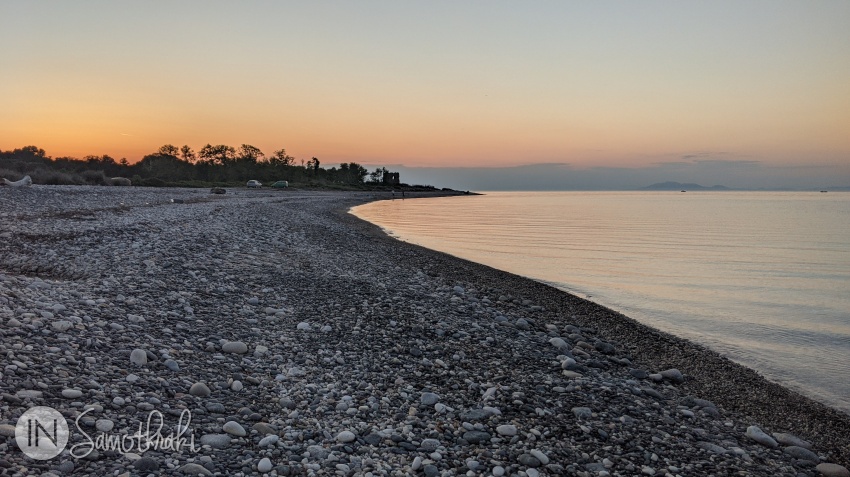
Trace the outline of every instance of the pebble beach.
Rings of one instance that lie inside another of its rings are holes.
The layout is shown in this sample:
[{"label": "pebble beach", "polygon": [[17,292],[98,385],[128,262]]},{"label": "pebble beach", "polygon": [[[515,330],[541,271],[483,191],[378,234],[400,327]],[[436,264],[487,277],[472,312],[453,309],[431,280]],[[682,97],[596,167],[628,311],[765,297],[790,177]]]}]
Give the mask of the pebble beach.
[{"label": "pebble beach", "polygon": [[[647,327],[623,315],[541,283],[396,240],[348,213],[351,206],[390,198],[388,193],[228,189],[225,195],[211,195],[206,190],[78,186],[0,187],[0,475],[136,475],[543,476],[850,476],[850,416],[780,386],[702,346]],[[69,446],[55,459],[31,460],[16,447],[15,424],[33,406],[52,406],[72,424]],[[163,416],[162,434],[193,435],[193,446],[180,449],[92,449],[80,459],[69,448],[91,437],[134,433],[153,413]],[[452,200],[462,208],[464,196]]]}]

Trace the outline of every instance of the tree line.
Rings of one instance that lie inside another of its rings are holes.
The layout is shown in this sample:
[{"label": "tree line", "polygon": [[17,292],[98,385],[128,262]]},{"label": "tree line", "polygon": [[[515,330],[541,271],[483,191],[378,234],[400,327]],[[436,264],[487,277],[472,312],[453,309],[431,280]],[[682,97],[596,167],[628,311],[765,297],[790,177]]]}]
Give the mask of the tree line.
[{"label": "tree line", "polygon": [[283,149],[275,150],[269,156],[255,146],[244,144],[237,148],[231,146],[207,144],[196,151],[188,145],[178,146],[167,143],[154,152],[145,156],[138,162],[130,164],[125,157],[117,161],[108,155],[91,155],[81,158],[47,156],[44,150],[32,145],[9,151],[0,151],[0,176],[13,179],[29,174],[35,183],[46,184],[109,184],[114,177],[130,178],[134,185],[170,186],[183,186],[232,185],[253,179],[266,183],[282,180],[305,185],[341,185],[356,186],[382,183],[386,168],[377,168],[371,172],[356,162],[343,163],[338,167],[322,168],[318,157],[298,161]]}]

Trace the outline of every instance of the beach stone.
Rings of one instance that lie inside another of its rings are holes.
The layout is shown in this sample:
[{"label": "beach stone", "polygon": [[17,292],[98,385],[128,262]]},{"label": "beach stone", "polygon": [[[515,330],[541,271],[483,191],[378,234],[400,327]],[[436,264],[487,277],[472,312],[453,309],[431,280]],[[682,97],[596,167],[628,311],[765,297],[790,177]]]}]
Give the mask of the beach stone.
[{"label": "beach stone", "polygon": [[260,460],[257,465],[257,470],[262,473],[266,473],[271,471],[273,467],[271,460],[269,458],[265,457]]},{"label": "beach stone", "polygon": [[277,429],[271,425],[263,422],[257,422],[251,427],[261,435],[269,435],[277,433]]},{"label": "beach stone", "polygon": [[235,380],[231,385],[231,390],[238,392],[242,390],[244,385],[240,382],[242,381]]},{"label": "beach stone", "polygon": [[239,437],[243,437],[247,435],[246,431],[243,426],[238,423],[234,421],[228,421],[222,426],[222,430],[227,433]]},{"label": "beach stone", "polygon": [[529,453],[539,461],[543,465],[547,465],[549,462],[549,458],[541,451],[537,449],[532,449]]},{"label": "beach stone", "polygon": [[7,322],[8,326],[11,327],[18,327],[22,326],[22,323],[18,320],[14,318],[10,318]]},{"label": "beach stone", "polygon": [[601,340],[597,340],[594,344],[594,348],[601,353],[610,355],[615,353],[615,347],[611,344]]},{"label": "beach stone", "polygon": [[430,438],[422,440],[420,446],[428,452],[432,452],[436,450],[440,444],[438,440]]},{"label": "beach stone", "polygon": [[726,449],[718,445],[708,442],[704,441],[700,441],[696,443],[696,447],[700,448],[712,453],[717,454],[724,454],[728,451]]},{"label": "beach stone", "polygon": [[808,449],[798,446],[788,446],[783,449],[784,453],[788,454],[797,459],[804,460],[816,463],[820,461],[819,457],[815,453]]},{"label": "beach stone", "polygon": [[181,473],[194,476],[199,475],[209,476],[214,475],[209,470],[202,466],[196,463],[187,463],[178,469]]},{"label": "beach stone", "polygon": [[500,466],[495,466],[491,471],[494,477],[500,477],[504,476],[506,471],[505,471],[504,467]]},{"label": "beach stone", "polygon": [[148,360],[146,351],[142,349],[137,349],[132,350],[130,356],[130,360],[132,364],[139,366],[145,365]]},{"label": "beach stone", "polygon": [[754,441],[767,447],[774,448],[778,448],[778,443],[772,438],[762,431],[759,427],[755,426],[749,426],[746,431],[746,436]]},{"label": "beach stone", "polygon": [[206,434],[201,436],[200,441],[201,445],[208,445],[215,449],[222,449],[229,446],[231,442],[231,436],[227,434]]},{"label": "beach stone", "polygon": [[832,463],[822,463],[817,465],[815,469],[824,477],[850,477],[850,470],[840,465]]},{"label": "beach stone", "polygon": [[231,341],[225,343],[222,347],[222,351],[224,352],[238,354],[245,354],[248,350],[248,346],[244,342],[238,341]]},{"label": "beach stone", "polygon": [[142,457],[133,463],[134,468],[141,473],[147,473],[154,472],[158,471],[160,466],[157,460],[150,457]]},{"label": "beach stone", "polygon": [[529,325],[528,321],[523,318],[518,318],[520,319],[517,319],[514,326],[518,329],[521,330],[525,331],[530,329],[530,325]]},{"label": "beach stone", "polygon": [[107,432],[111,431],[114,427],[114,422],[109,419],[98,419],[95,424],[96,429],[101,432]]},{"label": "beach stone", "polygon": [[62,332],[66,331],[72,327],[72,323],[70,321],[66,320],[59,320],[51,323],[51,326],[57,331]]},{"label": "beach stone", "polygon": [[16,394],[17,397],[21,399],[39,399],[43,397],[43,392],[36,390],[19,390]]},{"label": "beach stone", "polygon": [[659,373],[662,377],[670,380],[676,383],[684,383],[684,377],[682,373],[678,369],[672,368]]},{"label": "beach stone", "polygon": [[501,425],[496,428],[497,434],[505,436],[513,436],[517,434],[517,429],[515,425],[504,424],[506,425]]},{"label": "beach stone", "polygon": [[266,447],[274,444],[278,442],[279,438],[279,436],[272,434],[268,435],[259,441],[258,445],[261,447]]},{"label": "beach stone", "polygon": [[309,323],[305,322],[301,322],[297,324],[297,330],[305,331],[309,331],[311,330],[311,326]]},{"label": "beach stone", "polygon": [[259,300],[258,297],[252,297],[248,299],[247,302],[250,305],[257,305],[259,304]]},{"label": "beach stone", "polygon": [[491,436],[488,432],[474,430],[472,431],[468,431],[463,434],[463,439],[470,443],[478,443],[488,441],[490,440]]},{"label": "beach stone", "polygon": [[569,345],[566,341],[561,338],[557,337],[549,339],[549,342],[551,345],[560,350],[562,349],[566,350],[570,349]]},{"label": "beach stone", "polygon": [[423,469],[423,471],[426,477],[437,477],[439,474],[439,468],[432,464],[427,464]]},{"label": "beach stone", "polygon": [[191,386],[189,390],[189,394],[200,397],[206,397],[210,396],[211,392],[208,386],[201,382],[196,382]]},{"label": "beach stone", "polygon": [[440,396],[434,393],[430,392],[426,392],[421,395],[420,401],[423,405],[430,406],[435,404],[440,400]]},{"label": "beach stone", "polygon": [[648,373],[644,370],[638,369],[632,369],[628,372],[637,379],[645,379],[648,377]]},{"label": "beach stone", "polygon": [[772,433],[773,438],[780,444],[786,446],[796,446],[811,450],[812,444],[809,442],[791,434],[785,433]]},{"label": "beach stone", "polygon": [[175,360],[171,359],[168,359],[164,361],[164,363],[165,367],[172,371],[179,371],[179,365]]},{"label": "beach stone", "polygon": [[571,409],[573,413],[577,419],[586,419],[592,417],[592,409],[585,407],[575,407]]},{"label": "beach stone", "polygon": [[422,460],[421,456],[416,456],[411,464],[411,470],[416,471],[418,471],[422,464]]},{"label": "beach stone", "polygon": [[15,425],[5,424],[0,424],[0,436],[9,437],[14,437],[15,435],[15,431],[16,427]]},{"label": "beach stone", "polygon": [[83,393],[82,391],[75,389],[66,389],[61,392],[61,393],[63,397],[70,399],[76,399],[82,397]]},{"label": "beach stone", "polygon": [[356,436],[353,432],[345,430],[339,433],[336,437],[337,442],[346,443],[352,442],[356,440]]},{"label": "beach stone", "polygon": [[528,453],[525,453],[520,455],[517,459],[518,462],[523,465],[530,468],[535,468],[540,466],[541,462],[537,458],[532,455]]}]

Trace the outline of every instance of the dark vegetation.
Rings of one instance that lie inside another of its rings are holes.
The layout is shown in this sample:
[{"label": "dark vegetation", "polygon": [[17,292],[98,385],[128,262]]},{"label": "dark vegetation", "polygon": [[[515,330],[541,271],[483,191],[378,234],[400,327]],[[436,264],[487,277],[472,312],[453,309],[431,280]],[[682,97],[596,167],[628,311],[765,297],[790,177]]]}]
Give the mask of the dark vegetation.
[{"label": "dark vegetation", "polygon": [[[28,174],[35,184],[61,185],[65,184],[120,185],[118,178],[129,178],[134,186],[173,187],[213,187],[244,186],[247,180],[260,180],[265,186],[280,180],[287,180],[292,187],[343,189],[359,189],[392,188],[382,183],[386,168],[378,168],[371,172],[355,162],[342,164],[338,167],[322,168],[318,158],[297,161],[282,148],[267,156],[258,148],[245,144],[238,148],[225,145],[206,145],[196,152],[188,146],[177,147],[169,144],[161,147],[154,153],[144,156],[141,161],[131,164],[125,159],[116,160],[107,155],[85,157],[81,159],[66,157],[53,158],[46,155],[44,150],[34,146],[0,152],[0,177],[15,181]],[[418,189],[434,189],[430,186],[411,186]]]}]

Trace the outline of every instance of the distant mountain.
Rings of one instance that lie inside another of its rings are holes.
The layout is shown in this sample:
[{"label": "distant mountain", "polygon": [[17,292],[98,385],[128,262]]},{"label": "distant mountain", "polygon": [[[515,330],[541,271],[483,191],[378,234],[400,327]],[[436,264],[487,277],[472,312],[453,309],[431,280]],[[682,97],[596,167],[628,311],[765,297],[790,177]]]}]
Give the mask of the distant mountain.
[{"label": "distant mountain", "polygon": [[657,183],[642,188],[639,190],[717,190],[715,191],[731,190],[730,188],[720,185],[716,185],[708,187],[693,183],[683,183],[668,181],[670,182]]}]

